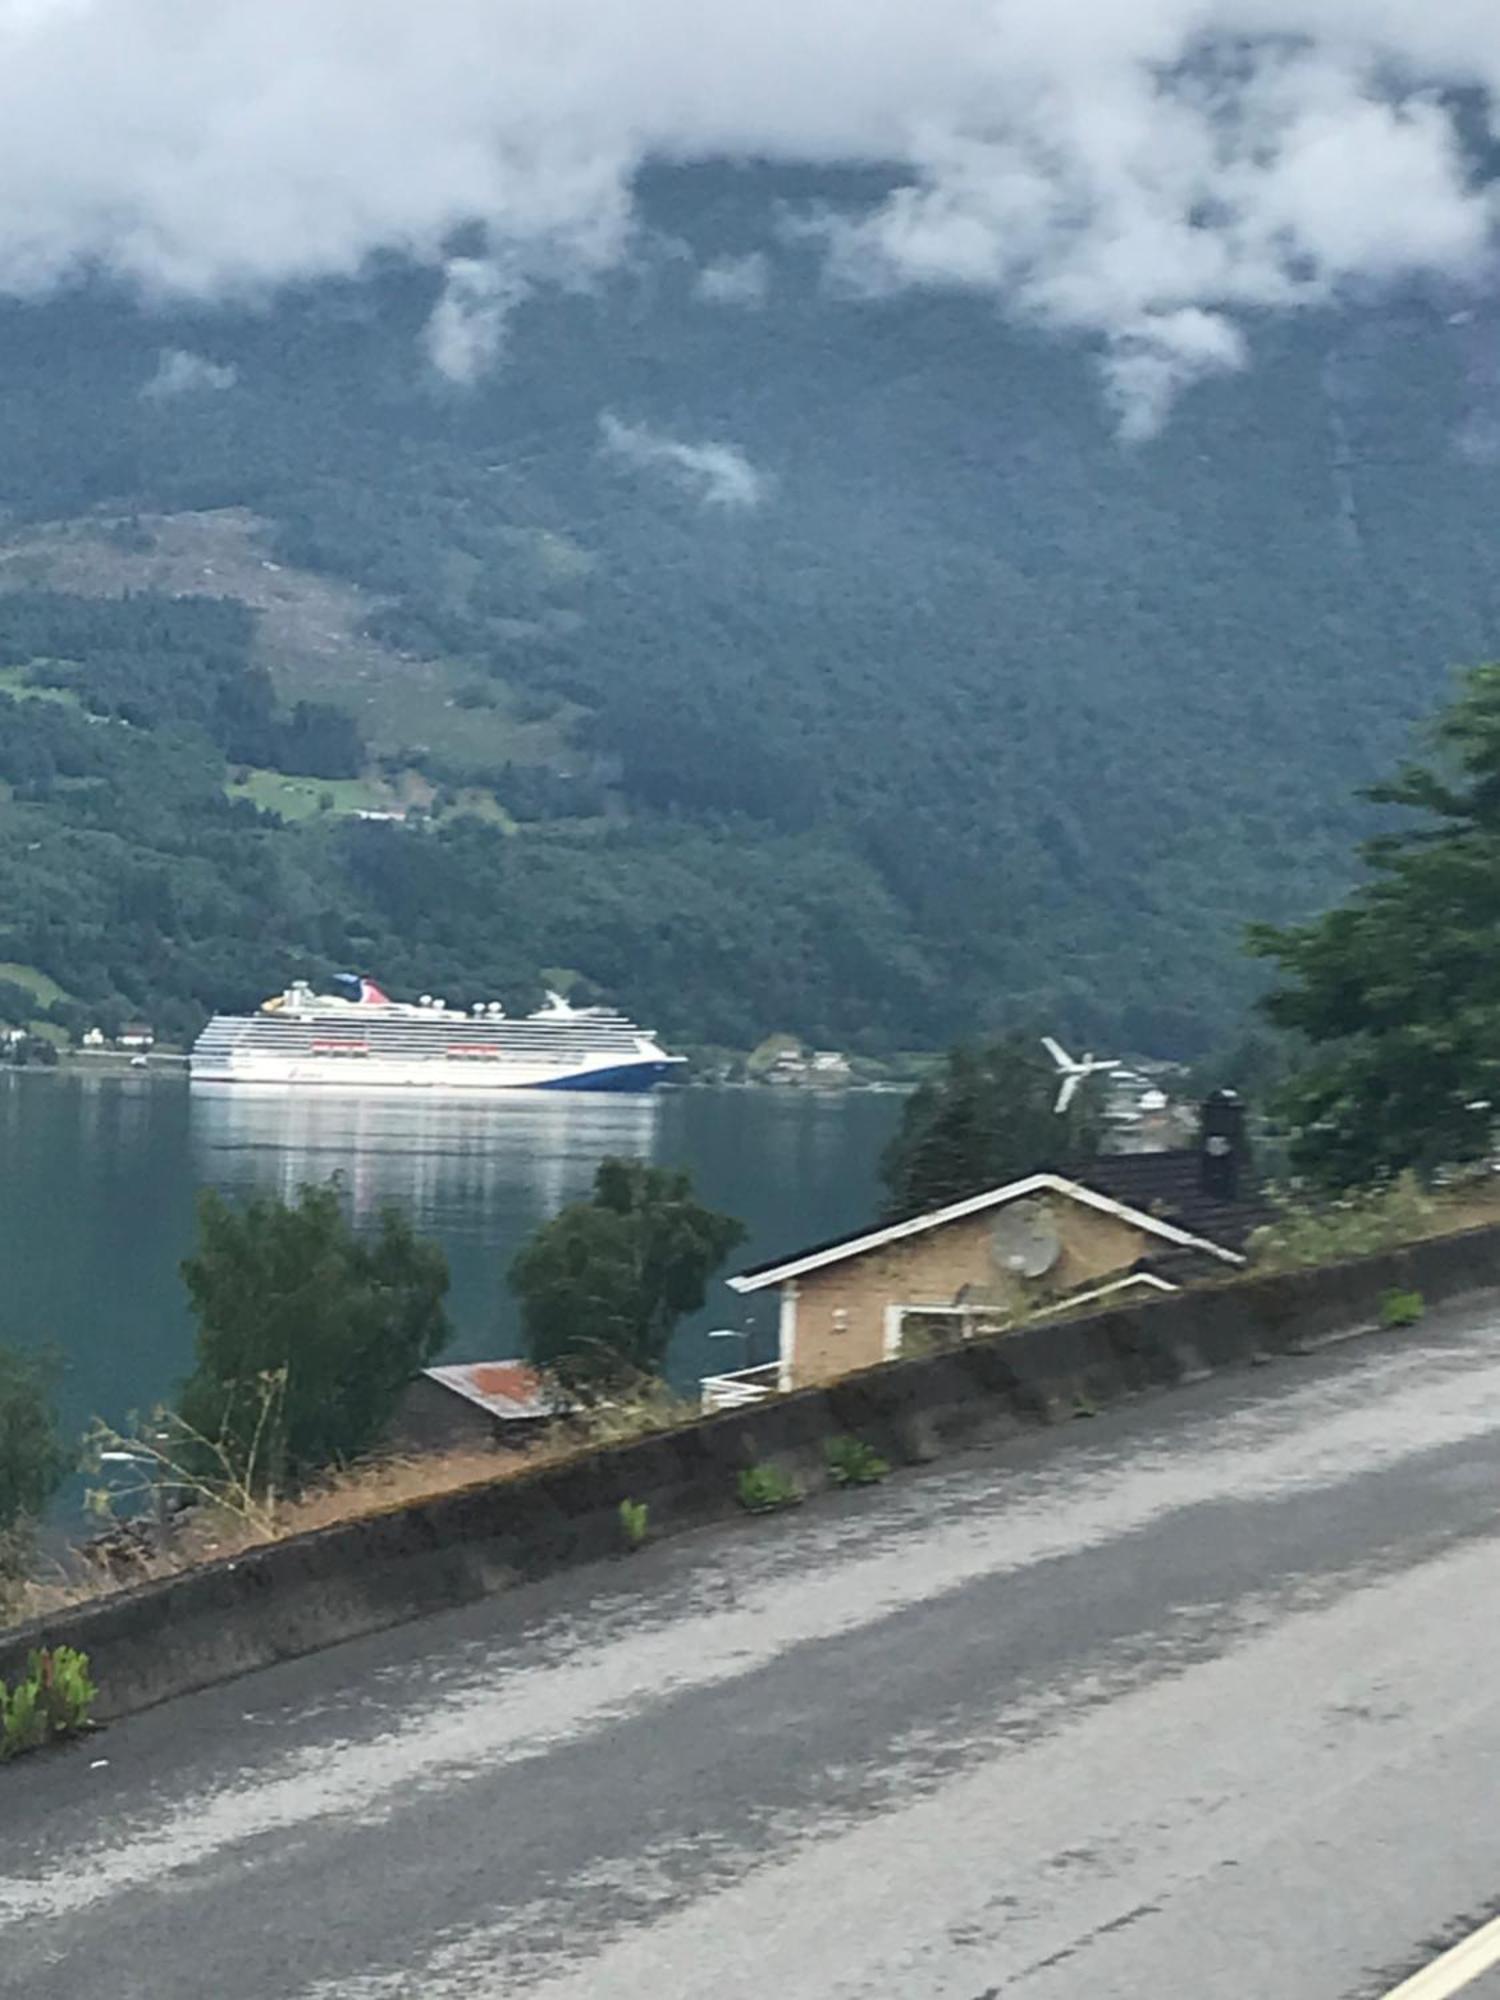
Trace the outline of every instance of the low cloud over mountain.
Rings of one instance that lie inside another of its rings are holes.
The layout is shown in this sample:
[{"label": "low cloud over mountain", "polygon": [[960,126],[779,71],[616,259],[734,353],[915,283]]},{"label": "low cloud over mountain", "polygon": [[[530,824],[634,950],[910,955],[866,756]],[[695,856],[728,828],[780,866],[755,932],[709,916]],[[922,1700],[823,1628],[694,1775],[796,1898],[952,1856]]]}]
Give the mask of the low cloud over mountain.
[{"label": "low cloud over mountain", "polygon": [[[433,363],[459,381],[485,367],[502,346],[508,306],[535,283],[578,282],[632,254],[634,177],[645,162],[726,156],[889,165],[902,183],[875,208],[799,218],[826,243],[831,281],[874,295],[916,285],[978,289],[1010,315],[1094,342],[1126,430],[1148,433],[1185,383],[1244,362],[1253,315],[1315,304],[1348,289],[1430,275],[1480,285],[1491,273],[1498,211],[1491,127],[1500,85],[1500,10],[1486,0],[980,0],[719,0],[711,13],[679,0],[264,0],[0,0],[0,288],[31,296],[99,266],[155,294],[219,297],[357,269],[384,249],[445,266],[449,284],[428,339]],[[734,290],[721,271],[707,295]]]},{"label": "low cloud over mountain", "polygon": [[660,434],[643,425],[629,424],[606,412],[600,419],[602,449],[617,460],[662,475],[708,506],[736,509],[756,508],[767,496],[770,483],[739,448],[721,441],[685,441]]}]

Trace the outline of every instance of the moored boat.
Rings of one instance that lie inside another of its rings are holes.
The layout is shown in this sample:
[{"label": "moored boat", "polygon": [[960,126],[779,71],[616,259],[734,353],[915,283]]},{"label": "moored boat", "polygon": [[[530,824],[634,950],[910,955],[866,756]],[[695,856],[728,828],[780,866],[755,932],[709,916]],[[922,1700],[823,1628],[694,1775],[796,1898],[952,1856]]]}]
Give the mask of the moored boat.
[{"label": "moored boat", "polygon": [[463,1010],[427,994],[411,1003],[392,1000],[370,979],[350,974],[337,976],[333,993],[319,993],[301,980],[269,999],[252,1015],[215,1014],[192,1047],[190,1069],[193,1082],[492,1090],[642,1091],[652,1088],[684,1060],[661,1048],[656,1036],[611,1008],[572,1007],[563,996],[550,992],[541,1010],[513,1019],[493,1000]]}]

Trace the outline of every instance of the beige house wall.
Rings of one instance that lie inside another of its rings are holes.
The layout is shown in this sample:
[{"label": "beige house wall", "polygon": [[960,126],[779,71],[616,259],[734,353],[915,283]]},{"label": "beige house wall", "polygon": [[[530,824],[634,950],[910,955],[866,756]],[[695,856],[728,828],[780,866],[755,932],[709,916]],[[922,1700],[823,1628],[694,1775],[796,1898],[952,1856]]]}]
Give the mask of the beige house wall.
[{"label": "beige house wall", "polygon": [[1003,1269],[992,1254],[992,1234],[1001,1209],[970,1216],[824,1267],[782,1287],[782,1354],[784,1387],[805,1387],[887,1360],[888,1309],[974,1302],[1005,1310],[1025,1310],[1127,1271],[1159,1239],[1113,1216],[1056,1196],[1046,1202],[1063,1246],[1058,1261],[1042,1280],[1027,1281]]}]

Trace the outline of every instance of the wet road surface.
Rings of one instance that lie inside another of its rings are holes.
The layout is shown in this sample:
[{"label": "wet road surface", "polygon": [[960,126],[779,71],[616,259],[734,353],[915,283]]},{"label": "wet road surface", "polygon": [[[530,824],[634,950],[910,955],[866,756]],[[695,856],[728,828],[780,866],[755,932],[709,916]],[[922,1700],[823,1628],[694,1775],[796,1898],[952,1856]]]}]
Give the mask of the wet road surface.
[{"label": "wet road surface", "polygon": [[83,1746],[0,1771],[0,1992],[41,2000],[849,2000],[1146,2000],[1374,2000],[1500,1907],[1500,1314],[1492,1307],[1196,1387],[767,1521],[710,1532],[241,1680],[117,1725]]}]

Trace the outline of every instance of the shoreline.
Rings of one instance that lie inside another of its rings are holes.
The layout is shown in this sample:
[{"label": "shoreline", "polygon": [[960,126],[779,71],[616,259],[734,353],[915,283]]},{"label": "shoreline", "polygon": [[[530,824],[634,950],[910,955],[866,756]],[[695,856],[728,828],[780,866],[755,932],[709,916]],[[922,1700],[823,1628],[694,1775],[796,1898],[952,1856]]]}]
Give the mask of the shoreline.
[{"label": "shoreline", "polygon": [[[0,1074],[54,1077],[71,1076],[150,1077],[189,1080],[189,1053],[153,1050],[142,1064],[123,1051],[59,1050],[57,1063],[20,1063],[0,1065]],[[663,1094],[716,1092],[764,1095],[795,1100],[904,1095],[916,1086],[906,1081],[861,1080],[840,1084],[804,1084],[770,1083],[748,1078],[730,1080],[692,1076],[681,1081],[665,1081],[638,1095],[647,1099]],[[566,1093],[535,1091],[463,1092],[463,1099],[496,1096],[558,1096]],[[400,1086],[373,1087],[363,1094],[388,1096],[396,1089],[403,1095],[434,1094]],[[299,1091],[297,1084],[278,1086],[287,1093]]]}]

